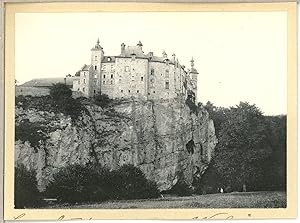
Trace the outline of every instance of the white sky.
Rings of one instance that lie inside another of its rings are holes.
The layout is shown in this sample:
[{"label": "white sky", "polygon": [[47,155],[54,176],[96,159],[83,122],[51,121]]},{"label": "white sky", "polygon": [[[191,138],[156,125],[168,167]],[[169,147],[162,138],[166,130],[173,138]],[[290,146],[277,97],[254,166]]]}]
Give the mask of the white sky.
[{"label": "white sky", "polygon": [[34,78],[53,77],[63,77],[69,73],[73,75],[85,64],[90,64],[90,50],[95,44],[98,37],[106,55],[119,55],[122,41],[127,45],[136,45],[141,40],[144,52],[154,51],[154,55],[161,56],[164,49],[170,58],[173,52],[179,59],[180,63],[190,67],[190,58],[194,57],[196,67],[199,73],[198,80],[198,100],[205,103],[209,100],[218,106],[233,106],[244,100],[257,105],[266,115],[286,114],[287,108],[287,12],[206,12],[114,13],[16,13],[15,31],[16,78],[19,84]]}]

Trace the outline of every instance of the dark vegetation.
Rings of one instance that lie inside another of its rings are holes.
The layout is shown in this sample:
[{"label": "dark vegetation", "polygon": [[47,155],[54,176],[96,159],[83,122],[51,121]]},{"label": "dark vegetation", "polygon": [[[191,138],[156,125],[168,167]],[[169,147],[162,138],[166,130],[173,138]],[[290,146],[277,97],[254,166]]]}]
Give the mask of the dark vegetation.
[{"label": "dark vegetation", "polygon": [[197,115],[198,115],[198,109],[199,109],[198,107],[193,100],[192,97],[188,96],[185,102],[186,105],[190,108],[191,112]]},{"label": "dark vegetation", "polygon": [[105,168],[98,165],[90,164],[85,166],[77,165],[72,165],[61,169],[58,173],[54,174],[54,178],[45,191],[45,196],[53,198],[57,198],[59,202],[63,203],[90,202],[96,202],[108,200],[136,199],[151,198],[159,197],[159,192],[155,183],[146,179],[141,170],[131,165],[124,165],[118,169],[110,171]]},{"label": "dark vegetation", "polygon": [[37,188],[36,175],[34,171],[30,171],[25,168],[24,165],[17,165],[15,168],[15,182],[14,180],[15,187],[14,192],[15,204],[15,208],[19,209],[22,208],[30,208],[37,207],[41,205],[41,197],[39,192]]},{"label": "dark vegetation", "polygon": [[191,186],[185,182],[183,172],[180,172],[176,175],[178,175],[178,180],[174,186],[169,190],[161,192],[164,194],[171,194],[181,196],[191,196],[193,192],[193,190]]},{"label": "dark vegetation", "polygon": [[112,102],[112,99],[109,98],[108,95],[99,93],[100,94],[95,95],[94,99],[94,103],[99,106],[103,108],[107,107],[110,102]]},{"label": "dark vegetation", "polygon": [[278,190],[286,190],[286,115],[274,116],[264,116],[260,110],[254,105],[242,102],[237,106],[228,108],[216,107],[212,103],[208,102],[205,107],[214,121],[216,133],[219,142],[216,147],[214,157],[207,170],[199,182],[195,182],[197,193],[201,194],[218,192],[218,188],[223,188],[224,192],[239,191]]},{"label": "dark vegetation", "polygon": [[50,90],[50,95],[37,97],[28,96],[24,96],[20,95],[21,96],[16,97],[16,105],[21,105],[23,109],[34,108],[39,110],[57,113],[62,113],[66,115],[70,115],[70,116],[74,122],[81,114],[84,108],[82,104],[79,99],[72,98],[72,93],[71,89],[64,84],[59,83],[52,86]]}]

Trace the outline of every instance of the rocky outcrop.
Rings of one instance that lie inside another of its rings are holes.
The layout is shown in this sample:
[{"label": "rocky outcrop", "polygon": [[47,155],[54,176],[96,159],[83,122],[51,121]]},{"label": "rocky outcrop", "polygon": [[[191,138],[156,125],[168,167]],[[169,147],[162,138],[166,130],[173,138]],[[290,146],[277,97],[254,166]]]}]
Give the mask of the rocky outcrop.
[{"label": "rocky outcrop", "polygon": [[184,102],[175,99],[171,101],[145,101],[134,99],[120,101],[105,109],[91,103],[85,103],[85,110],[75,122],[71,118],[60,113],[55,113],[47,111],[42,111],[32,108],[23,109],[21,105],[16,105],[16,127],[24,120],[43,126],[45,136],[45,140],[39,142],[38,146],[34,147],[28,142],[19,140],[15,141],[15,163],[23,163],[27,168],[36,170],[39,189],[44,190],[52,175],[61,168],[68,165],[78,163],[98,162],[110,169],[115,169],[124,164],[132,164],[138,167],[143,171],[147,178],[153,180],[157,183],[160,190],[168,190],[177,182],[179,175],[183,175],[186,182],[191,185],[194,177],[200,177],[211,160],[217,140],[215,134],[213,122],[205,109],[201,109],[196,116]]}]

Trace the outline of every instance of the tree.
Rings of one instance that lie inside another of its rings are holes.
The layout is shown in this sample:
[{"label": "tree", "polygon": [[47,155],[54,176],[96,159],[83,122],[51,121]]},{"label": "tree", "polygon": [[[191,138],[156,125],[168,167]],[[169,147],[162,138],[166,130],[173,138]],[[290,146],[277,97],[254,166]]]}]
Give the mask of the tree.
[{"label": "tree", "polygon": [[220,107],[216,107],[214,104],[209,101],[208,101],[204,107],[208,112],[210,116],[210,117],[214,122],[215,131],[218,138],[221,128],[221,124],[225,122],[227,120],[227,116],[229,112],[229,109],[227,108]]},{"label": "tree", "polygon": [[251,105],[246,102],[242,102],[237,106],[231,108],[228,115],[226,117],[226,121],[221,124],[221,128],[219,134],[219,142],[216,148],[216,153],[214,164],[225,183],[229,185],[236,190],[246,190],[246,184],[255,184],[256,179],[259,179],[263,174],[263,170],[260,168],[263,161],[269,157],[272,151],[269,142],[269,137],[266,130],[267,128],[267,123],[265,118],[260,110],[255,105]]},{"label": "tree", "polygon": [[111,101],[111,99],[107,96],[109,95],[98,93],[100,94],[95,95],[94,100],[95,104],[101,106],[103,108],[107,106]]},{"label": "tree", "polygon": [[64,84],[60,83],[56,83],[58,84],[54,84],[50,90],[50,95],[54,100],[59,101],[65,101],[63,100],[67,99],[71,98],[72,94],[72,93],[71,89]]},{"label": "tree", "polygon": [[19,208],[24,208],[35,207],[42,203],[40,201],[40,194],[37,188],[37,182],[35,176],[36,175],[34,171],[27,170],[25,166],[20,164],[16,166],[15,171],[15,182],[14,180],[15,186],[14,192],[15,208],[21,209]]}]

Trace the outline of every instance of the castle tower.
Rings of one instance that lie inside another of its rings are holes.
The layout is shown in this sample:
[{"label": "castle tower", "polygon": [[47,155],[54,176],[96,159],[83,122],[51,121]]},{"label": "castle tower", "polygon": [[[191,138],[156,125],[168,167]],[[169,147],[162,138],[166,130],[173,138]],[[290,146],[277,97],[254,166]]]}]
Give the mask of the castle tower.
[{"label": "castle tower", "polygon": [[196,96],[195,100],[197,103],[197,80],[198,72],[194,67],[194,61],[193,56],[190,62],[191,62],[191,68],[189,72],[190,77],[192,81],[193,89],[193,90],[195,93],[195,98]]},{"label": "castle tower", "polygon": [[[96,79],[96,83],[94,87],[95,93],[97,93],[101,92],[100,85],[101,87],[101,69],[102,61],[104,56],[104,52],[102,47],[100,45],[99,37],[96,44],[91,50],[91,62],[93,73],[94,80]],[[94,85],[95,81],[93,81],[94,83],[90,83],[90,85]]]}]

